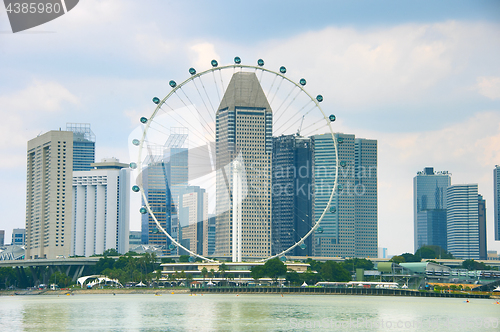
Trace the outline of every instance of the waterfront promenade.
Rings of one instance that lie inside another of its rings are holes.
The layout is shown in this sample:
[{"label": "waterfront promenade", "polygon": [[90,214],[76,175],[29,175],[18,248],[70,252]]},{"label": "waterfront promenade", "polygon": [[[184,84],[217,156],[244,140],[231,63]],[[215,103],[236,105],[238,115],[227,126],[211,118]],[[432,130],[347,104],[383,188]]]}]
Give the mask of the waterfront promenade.
[{"label": "waterfront promenade", "polygon": [[473,298],[486,299],[491,298],[491,294],[480,294],[458,293],[423,291],[403,289],[366,288],[344,288],[338,287],[334,288],[322,287],[288,287],[284,288],[270,287],[215,287],[199,289],[192,288],[190,293],[223,293],[246,294],[250,293],[255,294],[285,294],[324,295],[363,295],[386,296],[426,297],[462,298]]}]

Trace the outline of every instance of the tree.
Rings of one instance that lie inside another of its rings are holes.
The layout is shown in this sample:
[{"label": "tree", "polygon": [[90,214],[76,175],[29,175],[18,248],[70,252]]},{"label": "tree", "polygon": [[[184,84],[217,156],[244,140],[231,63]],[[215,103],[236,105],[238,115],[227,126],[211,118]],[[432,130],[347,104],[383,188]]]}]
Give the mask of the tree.
[{"label": "tree", "polygon": [[208,271],[206,267],[203,267],[201,271],[201,274],[203,278],[203,281],[205,281],[205,279],[208,273]]},{"label": "tree", "polygon": [[108,268],[111,269],[113,269],[115,261],[113,258],[108,257],[104,257],[99,259],[95,266],[95,273],[97,274],[101,274],[102,271]]},{"label": "tree", "polygon": [[354,258],[352,259],[347,259],[343,262],[344,268],[348,270],[349,271],[355,272],[355,269],[360,268],[366,270],[373,270],[374,268],[374,264],[370,260],[362,258]]},{"label": "tree", "polygon": [[180,255],[179,260],[179,262],[181,262],[185,263],[189,262],[189,257],[191,256],[187,255]]},{"label": "tree", "polygon": [[105,250],[103,254],[106,258],[106,256],[120,256],[120,252],[119,254],[116,250],[117,249],[112,248]]},{"label": "tree", "polygon": [[291,285],[295,285],[300,284],[300,278],[299,274],[295,271],[293,270],[288,270],[286,274],[285,273],[285,278],[289,283]]},{"label": "tree", "polygon": [[344,268],[343,264],[340,264],[332,261],[328,261],[324,263],[321,269],[320,274],[323,280],[327,281],[338,282],[346,282],[351,280],[351,276],[348,270]]},{"label": "tree", "polygon": [[72,281],[72,279],[65,274],[59,271],[55,271],[50,277],[49,280],[49,284],[56,284],[60,287],[62,288],[66,287],[70,285]]},{"label": "tree", "polygon": [[406,262],[404,257],[402,256],[393,256],[390,260],[390,261],[398,264],[403,263],[405,263]]},{"label": "tree", "polygon": [[278,258],[274,258],[274,259],[267,260],[265,264],[264,265],[264,271],[265,275],[272,279],[276,282],[279,277],[285,275],[287,271],[286,265],[279,259]]},{"label": "tree", "polygon": [[307,270],[307,271],[301,274],[299,274],[301,281],[301,282],[305,282],[310,285],[313,284],[317,283],[320,279],[320,274],[318,273],[316,273],[310,269]]},{"label": "tree", "polygon": [[475,261],[476,260],[470,259],[466,259],[468,260],[464,260],[462,264],[462,267],[468,270],[491,270],[491,266],[489,266],[484,263]]},{"label": "tree", "polygon": [[410,253],[404,253],[400,256],[404,257],[406,263],[407,262],[421,262],[421,258],[418,254],[414,255]]},{"label": "tree", "polygon": [[311,270],[319,272],[321,270],[323,263],[322,263],[318,261],[313,260],[310,258],[309,257],[306,261],[310,266]]},{"label": "tree", "polygon": [[161,263],[175,263],[175,260],[171,258],[163,257],[161,259]]},{"label": "tree", "polygon": [[228,269],[227,265],[225,263],[221,263],[223,264],[219,265],[218,270],[221,278],[223,279],[225,278],[225,274]]},{"label": "tree", "polygon": [[250,276],[256,281],[257,281],[265,275],[264,267],[261,265],[256,265],[251,268]]}]

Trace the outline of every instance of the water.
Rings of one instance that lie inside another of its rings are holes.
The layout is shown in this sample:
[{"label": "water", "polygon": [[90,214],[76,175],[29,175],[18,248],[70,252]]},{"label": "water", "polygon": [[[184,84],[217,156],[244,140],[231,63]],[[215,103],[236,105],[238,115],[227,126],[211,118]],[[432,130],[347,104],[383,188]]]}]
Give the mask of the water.
[{"label": "water", "polygon": [[494,304],[496,300],[474,299],[467,303],[463,299],[325,295],[263,295],[245,294],[237,296],[233,294],[210,294],[191,296],[187,294],[165,294],[158,296],[151,294],[99,294],[93,295],[57,296],[46,295],[38,296],[0,296],[0,331],[224,331],[324,331],[328,330],[345,331],[499,331],[500,305]]}]

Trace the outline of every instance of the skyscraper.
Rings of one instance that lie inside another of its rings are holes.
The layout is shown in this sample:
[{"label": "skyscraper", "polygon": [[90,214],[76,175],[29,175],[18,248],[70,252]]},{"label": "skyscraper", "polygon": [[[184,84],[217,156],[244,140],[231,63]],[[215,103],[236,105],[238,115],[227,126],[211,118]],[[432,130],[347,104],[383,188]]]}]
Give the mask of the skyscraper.
[{"label": "skyscraper", "polygon": [[447,236],[446,209],[447,207],[445,198],[446,194],[446,188],[451,185],[451,176],[447,171],[435,172],[433,167],[427,167],[422,171],[417,173],[413,180],[414,202],[414,247],[415,253],[421,246],[428,245],[436,245],[446,250],[447,248]]},{"label": "skyscraper", "polygon": [[216,113],[216,172],[216,255],[232,257],[232,261],[241,261],[243,257],[268,257],[271,253],[271,163],[272,141],[272,111],[256,75],[252,73],[237,72],[233,75]]},{"label": "skyscraper", "polygon": [[[292,135],[281,136],[273,138],[272,169],[272,255],[280,253],[299,241],[311,229],[314,220],[313,209],[313,149],[311,139]],[[287,254],[297,256],[310,256],[312,252],[312,236],[309,236],[304,242],[306,248],[302,249],[298,246]]]},{"label": "skyscraper", "polygon": [[486,201],[484,200],[482,195],[478,195],[478,219],[479,241],[479,256],[481,260],[487,260],[487,241],[486,206]]},{"label": "skyscraper", "polygon": [[470,259],[480,259],[480,250],[478,204],[478,188],[477,184],[465,184],[463,185],[454,185],[446,188],[447,215],[447,249],[455,258]]},{"label": "skyscraper", "polygon": [[120,163],[116,158],[104,159],[99,163],[90,164],[95,168],[88,171],[73,171],[73,226],[71,255],[88,256],[100,254],[109,249],[114,249],[123,255],[129,251],[129,232],[130,170],[127,164]]},{"label": "skyscraper", "polygon": [[5,234],[5,230],[0,230],[0,246],[4,246]]},{"label": "skyscraper", "polygon": [[494,227],[495,235],[495,239],[496,241],[500,241],[500,166],[496,165],[493,173],[494,195],[494,219],[495,229]]},{"label": "skyscraper", "polygon": [[[320,216],[326,211],[319,227],[314,234],[313,243],[313,256],[373,257],[377,257],[378,253],[377,182],[377,140],[356,139],[354,135],[340,133],[336,133],[335,137],[338,143],[338,153],[339,165],[336,164],[334,143],[331,134],[313,135],[314,149],[314,212],[315,222],[319,221]],[[332,193],[337,166],[338,168],[338,186],[330,205],[328,202]]]},{"label": "skyscraper", "polygon": [[208,254],[208,248],[203,248],[207,246],[208,238],[208,195],[204,189],[197,186],[187,186],[181,189],[179,197],[179,211],[178,215],[179,219],[179,239],[182,245],[192,251],[200,255]]},{"label": "skyscraper", "polygon": [[95,162],[95,136],[91,129],[90,124],[86,123],[66,123],[66,131],[69,131],[73,132],[73,171],[87,171],[92,169],[91,164]]},{"label": "skyscraper", "polygon": [[[147,166],[142,173],[143,188],[149,204],[156,218],[160,224],[174,239],[178,240],[179,231],[178,226],[178,211],[180,191],[187,186],[188,178],[188,149],[180,147],[169,147],[165,149],[159,146],[159,151],[155,154],[151,154],[145,162]],[[168,246],[171,242],[163,232],[159,231],[153,217],[149,214],[142,215],[142,243],[163,246]],[[181,146],[187,137],[187,134],[179,145]]]},{"label": "skyscraper", "polygon": [[355,177],[354,182],[355,214],[355,246],[356,250],[355,257],[378,257],[378,186],[377,182],[378,176],[377,169],[377,140],[366,139],[362,138],[355,138],[355,163],[354,167]]},{"label": "skyscraper", "polygon": [[73,172],[73,132],[63,131],[50,131],[33,139],[28,142],[27,161],[26,212],[26,259],[47,258],[55,258],[59,256],[68,256],[70,252],[70,238],[72,231],[72,198],[71,187]]}]

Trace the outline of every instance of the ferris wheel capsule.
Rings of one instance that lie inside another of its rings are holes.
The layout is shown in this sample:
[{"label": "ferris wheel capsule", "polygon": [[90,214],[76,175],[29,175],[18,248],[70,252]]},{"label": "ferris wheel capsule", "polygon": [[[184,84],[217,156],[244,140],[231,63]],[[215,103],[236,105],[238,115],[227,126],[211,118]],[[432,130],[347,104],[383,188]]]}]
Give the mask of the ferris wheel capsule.
[{"label": "ferris wheel capsule", "polygon": [[321,234],[322,232],[323,234],[323,228],[322,227],[318,227],[317,230],[317,232]]},{"label": "ferris wheel capsule", "polygon": [[331,208],[330,206],[330,211],[331,213],[335,213],[336,211],[336,207],[332,206]]},{"label": "ferris wheel capsule", "polygon": [[211,61],[211,63],[212,67],[217,67],[218,65],[218,63],[215,59]]},{"label": "ferris wheel capsule", "polygon": [[335,115],[331,114],[329,117],[330,122],[334,122],[336,119]]},{"label": "ferris wheel capsule", "polygon": [[148,122],[146,121],[148,121],[146,117],[141,117],[140,120],[140,122],[144,124]]},{"label": "ferris wheel capsule", "polygon": [[263,59],[259,59],[257,62],[258,66],[260,66],[260,67],[264,66],[264,60]]},{"label": "ferris wheel capsule", "polygon": [[303,86],[307,85],[306,84],[306,81],[303,77],[301,80],[300,78],[299,84]]},{"label": "ferris wheel capsule", "polygon": [[189,72],[191,75],[195,75],[196,74],[196,70],[194,68],[190,68],[189,71]]},{"label": "ferris wheel capsule", "polygon": [[158,97],[154,97],[152,100],[155,104],[159,104],[160,103],[160,99]]},{"label": "ferris wheel capsule", "polygon": [[139,192],[140,190],[139,186],[135,185],[133,186],[132,187],[132,191],[135,192]]},{"label": "ferris wheel capsule", "polygon": [[286,67],[282,66],[281,65],[280,70],[279,68],[280,73],[285,74],[286,72]]},{"label": "ferris wheel capsule", "polygon": [[300,246],[301,249],[304,250],[308,247],[307,246],[305,243],[301,243]]},{"label": "ferris wheel capsule", "polygon": [[241,62],[241,58],[237,56],[234,58],[235,65],[236,64],[240,64]]},{"label": "ferris wheel capsule", "polygon": [[141,207],[139,211],[141,214],[145,214],[148,213],[147,209],[145,207]]}]

